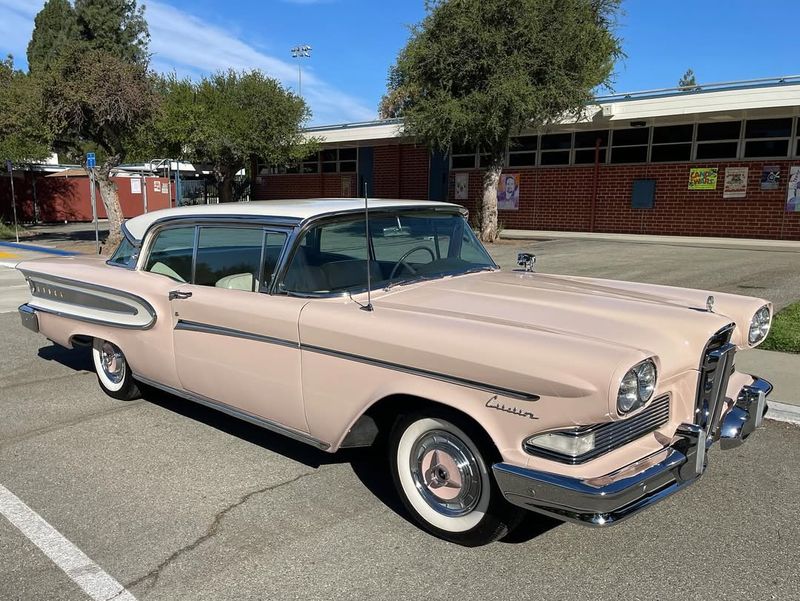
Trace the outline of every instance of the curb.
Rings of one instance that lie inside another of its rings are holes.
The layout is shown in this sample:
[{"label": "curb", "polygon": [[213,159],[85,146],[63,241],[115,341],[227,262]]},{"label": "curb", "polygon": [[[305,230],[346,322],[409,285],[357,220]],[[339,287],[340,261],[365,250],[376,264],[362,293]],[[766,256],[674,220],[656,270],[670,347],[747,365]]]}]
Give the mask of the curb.
[{"label": "curb", "polygon": [[29,244],[0,241],[0,247],[6,247],[18,249],[62,256],[72,256],[80,254],[76,252]]},{"label": "curb", "polygon": [[773,401],[768,401],[768,411],[765,417],[771,420],[785,422],[800,425],[800,408],[799,406]]}]

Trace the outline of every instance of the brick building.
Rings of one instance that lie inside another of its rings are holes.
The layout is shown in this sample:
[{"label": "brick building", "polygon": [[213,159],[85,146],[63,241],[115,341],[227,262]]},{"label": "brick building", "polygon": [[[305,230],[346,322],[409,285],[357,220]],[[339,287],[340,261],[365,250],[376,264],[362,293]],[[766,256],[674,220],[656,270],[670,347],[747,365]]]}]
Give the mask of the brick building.
[{"label": "brick building", "polygon": [[[791,169],[796,166],[800,180],[800,77],[716,84],[693,90],[666,89],[598,98],[580,120],[561,123],[545,131],[529,131],[511,141],[504,176],[515,175],[518,190],[513,209],[499,210],[499,221],[505,229],[560,230],[680,235],[749,237],[800,240],[800,205],[788,203]],[[299,164],[284,166],[254,164],[253,199],[360,196],[366,183],[371,197],[446,200],[466,205],[473,213],[481,194],[481,155],[476,148],[453,148],[448,156],[433,153],[404,134],[401,119],[311,128],[307,132],[323,141],[322,151]]]}]

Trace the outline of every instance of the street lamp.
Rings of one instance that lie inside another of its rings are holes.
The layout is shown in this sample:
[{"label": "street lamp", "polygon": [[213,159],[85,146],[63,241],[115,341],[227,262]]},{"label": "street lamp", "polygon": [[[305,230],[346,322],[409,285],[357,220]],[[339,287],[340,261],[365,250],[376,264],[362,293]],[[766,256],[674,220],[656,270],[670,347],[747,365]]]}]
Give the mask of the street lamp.
[{"label": "street lamp", "polygon": [[292,58],[298,59],[298,95],[302,97],[302,88],[301,59],[306,58],[310,58],[311,56],[312,47],[308,45],[300,45],[292,48],[291,51]]}]

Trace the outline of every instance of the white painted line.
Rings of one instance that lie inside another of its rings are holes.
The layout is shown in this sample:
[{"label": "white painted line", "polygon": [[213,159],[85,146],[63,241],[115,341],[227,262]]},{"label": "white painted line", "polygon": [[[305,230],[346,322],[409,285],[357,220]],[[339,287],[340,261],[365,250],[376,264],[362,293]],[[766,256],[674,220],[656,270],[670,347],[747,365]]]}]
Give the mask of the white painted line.
[{"label": "white painted line", "polygon": [[136,601],[135,597],[121,585],[40,516],[6,488],[0,484],[0,513],[7,519],[29,539],[95,601],[108,601],[112,599],[122,601]]},{"label": "white painted line", "polygon": [[769,419],[791,423],[800,425],[800,407],[798,406],[768,400],[768,411],[765,417]]}]

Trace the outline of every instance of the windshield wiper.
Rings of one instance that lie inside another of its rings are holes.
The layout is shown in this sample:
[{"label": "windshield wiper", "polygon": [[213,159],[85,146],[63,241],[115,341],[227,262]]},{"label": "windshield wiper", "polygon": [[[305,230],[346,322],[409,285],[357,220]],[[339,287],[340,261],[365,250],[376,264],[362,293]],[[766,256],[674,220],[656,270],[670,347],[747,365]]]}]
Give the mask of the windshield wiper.
[{"label": "windshield wiper", "polygon": [[445,274],[437,274],[435,275],[424,275],[394,280],[385,286],[383,290],[387,291],[396,286],[406,285],[411,284],[417,282],[425,281],[442,278]]}]

